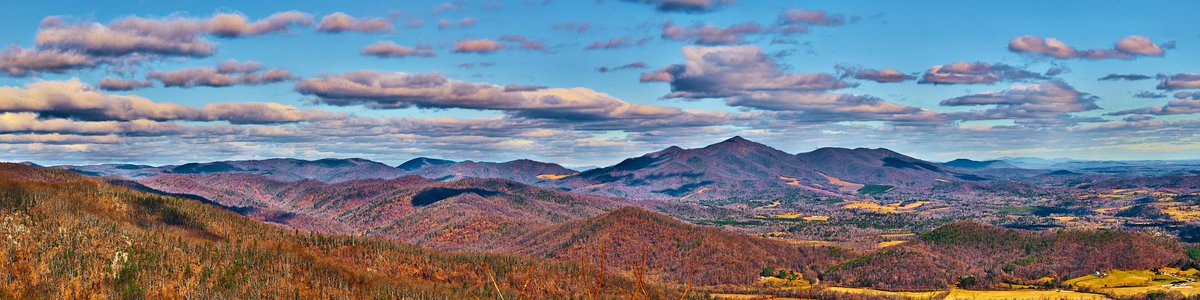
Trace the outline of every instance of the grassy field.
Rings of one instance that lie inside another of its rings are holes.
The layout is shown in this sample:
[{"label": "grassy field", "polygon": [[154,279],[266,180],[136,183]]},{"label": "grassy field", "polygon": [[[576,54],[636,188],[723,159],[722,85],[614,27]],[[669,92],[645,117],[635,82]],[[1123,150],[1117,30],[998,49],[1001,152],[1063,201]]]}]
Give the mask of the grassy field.
[{"label": "grassy field", "polygon": [[853,201],[843,205],[843,208],[848,209],[864,210],[872,212],[888,214],[907,213],[911,213],[916,209],[930,202],[927,201],[917,201],[906,203],[899,202],[888,204],[881,204],[865,201]]},{"label": "grassy field", "polygon": [[1101,278],[1095,275],[1089,275],[1071,279],[1064,282],[1064,284],[1071,286],[1096,289],[1105,288],[1132,287],[1157,286],[1163,284],[1168,284],[1179,279],[1164,275],[1156,275],[1152,271],[1146,270],[1122,271],[1124,270],[1110,270],[1107,277]]},{"label": "grassy field", "polygon": [[1177,292],[1185,296],[1191,296],[1200,295],[1200,287],[1193,283],[1189,284],[1189,288],[1175,288],[1163,287],[1174,282],[1181,281],[1191,278],[1196,278],[1198,270],[1192,269],[1184,271],[1172,268],[1162,268],[1160,275],[1148,270],[1114,270],[1108,271],[1108,276],[1103,278],[1093,275],[1089,275],[1067,280],[1064,284],[1077,287],[1090,288],[1105,294],[1121,297],[1130,297],[1153,292],[1173,293]]},{"label": "grassy field", "polygon": [[829,287],[824,290],[837,293],[855,295],[864,295],[884,297],[910,299],[918,300],[925,299],[941,299],[939,298],[947,292],[943,291],[913,292],[898,292],[861,288],[835,287]]},{"label": "grassy field", "polygon": [[943,299],[948,300],[1051,300],[1100,300],[1109,298],[1103,295],[1061,290],[1019,290],[997,291],[984,291],[957,289],[952,289],[950,293]]}]

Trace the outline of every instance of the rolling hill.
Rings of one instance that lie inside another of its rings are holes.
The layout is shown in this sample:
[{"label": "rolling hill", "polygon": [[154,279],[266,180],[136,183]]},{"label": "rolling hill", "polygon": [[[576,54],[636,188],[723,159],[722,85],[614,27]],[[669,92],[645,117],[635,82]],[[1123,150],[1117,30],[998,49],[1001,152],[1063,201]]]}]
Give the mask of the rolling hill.
[{"label": "rolling hill", "polygon": [[826,278],[841,285],[897,290],[939,290],[956,283],[959,287],[977,289],[996,288],[1002,283],[1041,285],[1045,283],[1042,278],[1072,278],[1098,271],[1117,269],[1149,269],[1170,266],[1178,266],[1188,262],[1183,245],[1171,238],[1141,232],[1093,230],[1031,231],[1004,228],[972,222],[960,222],[947,225],[923,234],[916,240],[843,263],[830,269]]},{"label": "rolling hill", "polygon": [[948,162],[942,163],[945,166],[967,169],[1001,168],[1018,168],[1014,165],[1002,160],[993,160],[979,161],[967,159],[956,159]]},{"label": "rolling hill", "polygon": [[600,248],[604,247],[604,257],[608,263],[618,267],[641,264],[643,253],[652,276],[684,281],[694,272],[694,281],[701,285],[724,284],[747,284],[757,281],[759,271],[767,267],[789,269],[804,273],[809,278],[816,278],[816,273],[852,256],[852,252],[836,248],[801,246],[783,241],[744,235],[685,223],[662,214],[635,207],[625,207],[591,218],[566,222],[532,231],[513,240],[506,250],[565,261],[578,261],[582,258],[593,259],[600,256]]}]

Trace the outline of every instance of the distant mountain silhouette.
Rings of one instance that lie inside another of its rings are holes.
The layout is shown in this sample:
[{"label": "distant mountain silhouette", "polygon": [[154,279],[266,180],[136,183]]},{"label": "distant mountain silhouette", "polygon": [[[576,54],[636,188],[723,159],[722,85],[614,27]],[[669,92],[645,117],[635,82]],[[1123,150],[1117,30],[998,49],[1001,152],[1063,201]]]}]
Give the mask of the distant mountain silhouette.
[{"label": "distant mountain silhouette", "polygon": [[1014,165],[1002,160],[996,160],[978,161],[967,159],[956,159],[942,164],[941,165],[959,168],[970,169],[1000,168],[1018,168]]},{"label": "distant mountain silhouette", "polygon": [[867,149],[823,148],[810,152],[793,155],[740,137],[735,137],[702,148],[686,149],[674,146],[638,157],[627,159],[613,166],[585,171],[559,182],[563,187],[577,192],[596,193],[636,198],[673,198],[699,200],[738,197],[770,197],[803,194],[835,196],[853,194],[866,185],[889,185],[907,189],[925,189],[942,182],[987,180],[964,169],[947,167],[907,156],[885,149]]},{"label": "distant mountain silhouette", "polygon": [[559,179],[559,178],[577,173],[558,164],[541,162],[525,159],[516,160],[505,162],[480,162],[468,161],[448,163],[444,160],[427,159],[425,164],[412,170],[408,170],[408,174],[417,175],[441,181],[454,180],[465,178],[496,178],[512,180],[524,183],[531,184],[542,181]]}]

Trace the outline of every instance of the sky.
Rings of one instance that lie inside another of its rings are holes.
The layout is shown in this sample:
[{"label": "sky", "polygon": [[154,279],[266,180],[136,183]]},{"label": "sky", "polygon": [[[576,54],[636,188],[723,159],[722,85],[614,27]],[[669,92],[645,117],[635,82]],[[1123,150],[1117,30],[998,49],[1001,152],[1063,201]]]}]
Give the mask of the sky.
[{"label": "sky", "polygon": [[924,159],[1030,157],[1105,160],[1200,159],[1200,35],[1190,20],[1200,4],[1193,1],[1124,2],[1120,1],[968,1],[532,0],[464,0],[460,1],[41,1],[0,10],[0,153],[0,160],[58,164],[133,163],[160,165],[199,161],[287,157],[307,159],[360,157],[394,165],[421,156],[459,160],[502,161],[525,158],[573,166],[602,166],[674,145],[692,149],[739,135],[794,154],[823,147],[886,148]]}]

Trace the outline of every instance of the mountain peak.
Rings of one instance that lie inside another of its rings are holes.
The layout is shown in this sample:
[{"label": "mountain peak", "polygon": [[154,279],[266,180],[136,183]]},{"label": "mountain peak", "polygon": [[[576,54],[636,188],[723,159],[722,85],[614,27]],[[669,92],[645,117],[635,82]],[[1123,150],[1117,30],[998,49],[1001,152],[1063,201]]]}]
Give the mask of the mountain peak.
[{"label": "mountain peak", "polygon": [[755,143],[751,141],[744,138],[740,136],[734,136],[720,143],[732,143],[736,144],[749,143]]},{"label": "mountain peak", "polygon": [[735,136],[720,142],[704,147],[705,148],[723,147],[744,148],[756,148],[760,147],[767,148],[771,148],[763,144],[748,140],[739,136]]},{"label": "mountain peak", "polygon": [[396,167],[402,170],[409,171],[416,170],[426,166],[436,165],[440,165],[453,164],[454,161],[424,157],[417,157],[401,164]]}]

